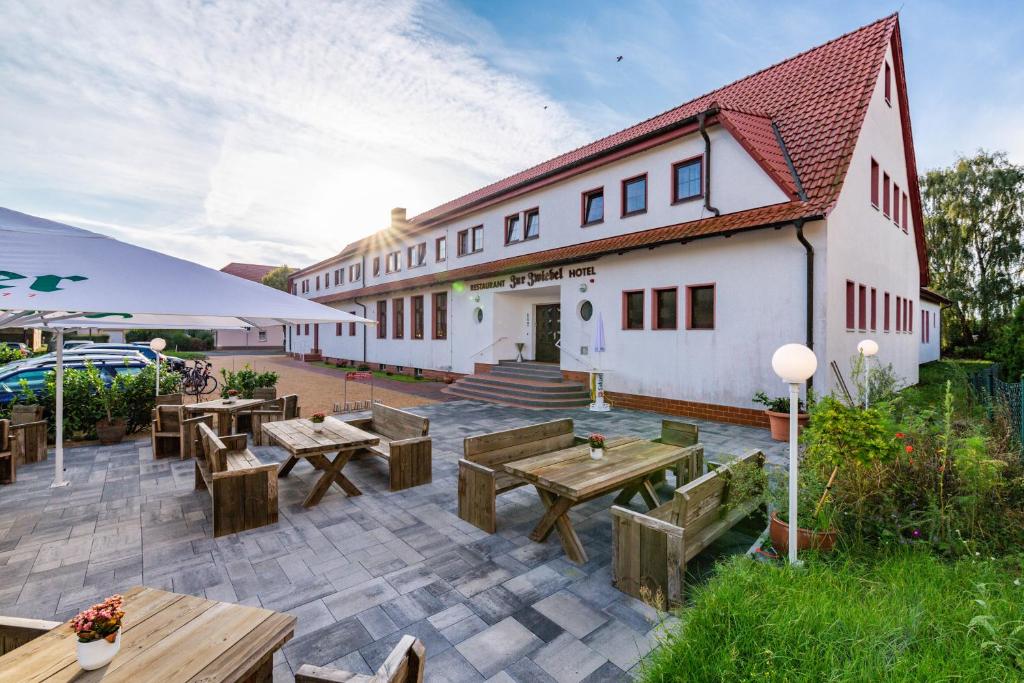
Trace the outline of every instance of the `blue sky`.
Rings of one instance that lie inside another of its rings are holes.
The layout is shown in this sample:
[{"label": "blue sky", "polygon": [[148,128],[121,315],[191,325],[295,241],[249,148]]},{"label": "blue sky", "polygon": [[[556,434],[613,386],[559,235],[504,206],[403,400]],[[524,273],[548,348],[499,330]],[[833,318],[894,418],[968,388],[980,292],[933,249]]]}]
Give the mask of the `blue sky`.
[{"label": "blue sky", "polygon": [[[0,13],[0,205],[63,220],[217,267],[231,260],[303,265],[333,253],[350,241],[385,225],[391,206],[405,206],[413,214],[652,115],[897,10],[899,5],[875,2],[511,2],[456,0],[268,0],[82,3],[5,0]],[[1005,150],[1015,162],[1024,164],[1024,3],[906,1],[900,11],[919,168],[933,168],[980,147]]]}]

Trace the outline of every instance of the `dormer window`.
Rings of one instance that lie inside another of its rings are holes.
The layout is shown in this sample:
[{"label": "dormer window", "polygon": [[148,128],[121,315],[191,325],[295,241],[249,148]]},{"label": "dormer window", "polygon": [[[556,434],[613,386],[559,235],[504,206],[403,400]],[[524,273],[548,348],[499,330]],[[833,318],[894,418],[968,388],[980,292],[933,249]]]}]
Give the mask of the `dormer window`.
[{"label": "dormer window", "polygon": [[672,202],[677,203],[701,197],[703,193],[702,188],[702,156],[675,163],[672,167],[673,183],[673,191]]}]

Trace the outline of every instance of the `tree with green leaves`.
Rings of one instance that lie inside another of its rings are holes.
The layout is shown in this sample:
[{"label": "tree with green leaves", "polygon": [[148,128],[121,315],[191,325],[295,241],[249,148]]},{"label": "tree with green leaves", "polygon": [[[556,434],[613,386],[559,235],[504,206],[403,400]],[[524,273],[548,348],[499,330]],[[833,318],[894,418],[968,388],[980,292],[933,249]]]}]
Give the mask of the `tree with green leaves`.
[{"label": "tree with green leaves", "polygon": [[933,287],[953,300],[944,319],[946,338],[954,345],[988,344],[996,335],[998,326],[1010,317],[1024,289],[1024,167],[1011,164],[1005,153],[980,150],[972,157],[960,157],[951,167],[929,171],[920,179]]},{"label": "tree with green leaves", "polygon": [[264,285],[284,291],[288,291],[288,277],[296,269],[289,268],[286,264],[272,270],[263,277],[261,281]]}]

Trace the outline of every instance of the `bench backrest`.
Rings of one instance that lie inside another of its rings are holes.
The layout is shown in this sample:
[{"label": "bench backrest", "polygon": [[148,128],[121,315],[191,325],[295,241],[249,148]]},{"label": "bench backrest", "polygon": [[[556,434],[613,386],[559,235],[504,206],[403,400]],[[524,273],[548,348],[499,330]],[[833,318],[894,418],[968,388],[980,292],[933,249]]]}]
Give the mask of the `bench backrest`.
[{"label": "bench backrest", "polygon": [[226,457],[227,447],[210,427],[204,423],[197,424],[199,439],[202,445],[203,453],[208,463],[211,472],[222,472],[226,470]]},{"label": "bench backrest", "polygon": [[39,405],[13,405],[11,409],[11,423],[15,425],[39,421],[43,419],[43,407]]},{"label": "bench backrest", "polygon": [[429,428],[429,419],[418,415],[382,404],[376,403],[372,405],[372,431],[394,440],[427,436]]},{"label": "bench backrest", "polygon": [[672,420],[663,419],[662,423],[660,441],[666,444],[682,446],[691,446],[699,443],[699,428],[694,424]]},{"label": "bench backrest", "polygon": [[258,387],[253,390],[253,399],[275,399],[277,396],[277,392],[276,387]]},{"label": "bench backrest", "polygon": [[159,430],[163,432],[171,432],[180,431],[184,410],[183,406],[175,405],[157,405],[155,409],[157,422]]},{"label": "bench backrest", "polygon": [[566,418],[558,420],[466,438],[464,442],[464,456],[466,460],[490,467],[573,446],[576,442],[572,419]]},{"label": "bench backrest", "polygon": [[298,418],[298,395],[294,394],[283,396],[284,414],[284,419],[287,420]]},{"label": "bench backrest", "polygon": [[720,507],[725,504],[735,506],[744,502],[728,499],[728,473],[739,463],[753,463],[762,468],[765,458],[764,453],[756,449],[748,451],[739,457],[689,482],[676,491],[673,502],[675,508],[673,512],[674,522],[684,528],[688,537],[698,534],[702,529],[720,518]]},{"label": "bench backrest", "polygon": [[175,393],[173,394],[167,394],[157,395],[155,398],[155,406],[168,405],[182,405],[184,402],[184,396],[180,393]]}]

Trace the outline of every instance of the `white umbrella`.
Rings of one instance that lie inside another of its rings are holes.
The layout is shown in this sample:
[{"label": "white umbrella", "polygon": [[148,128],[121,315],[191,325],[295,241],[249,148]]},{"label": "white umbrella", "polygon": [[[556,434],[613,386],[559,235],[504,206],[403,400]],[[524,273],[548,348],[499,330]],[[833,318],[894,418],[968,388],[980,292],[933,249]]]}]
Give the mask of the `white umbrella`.
[{"label": "white umbrella", "polygon": [[602,355],[606,349],[605,336],[603,317],[599,310],[597,316],[594,340],[592,346],[593,351],[598,354],[598,364],[597,368],[594,372],[595,392],[595,401],[590,407],[590,411],[601,412],[606,412],[610,410],[610,406],[604,402],[603,356]]},{"label": "white umbrella", "polygon": [[373,321],[187,261],[135,246],[90,231],[0,207],[0,327],[26,327],[54,329],[57,333],[56,386],[56,475],[54,485],[63,485],[63,330],[77,327],[142,328],[231,329],[309,323],[358,322],[373,325]]}]

